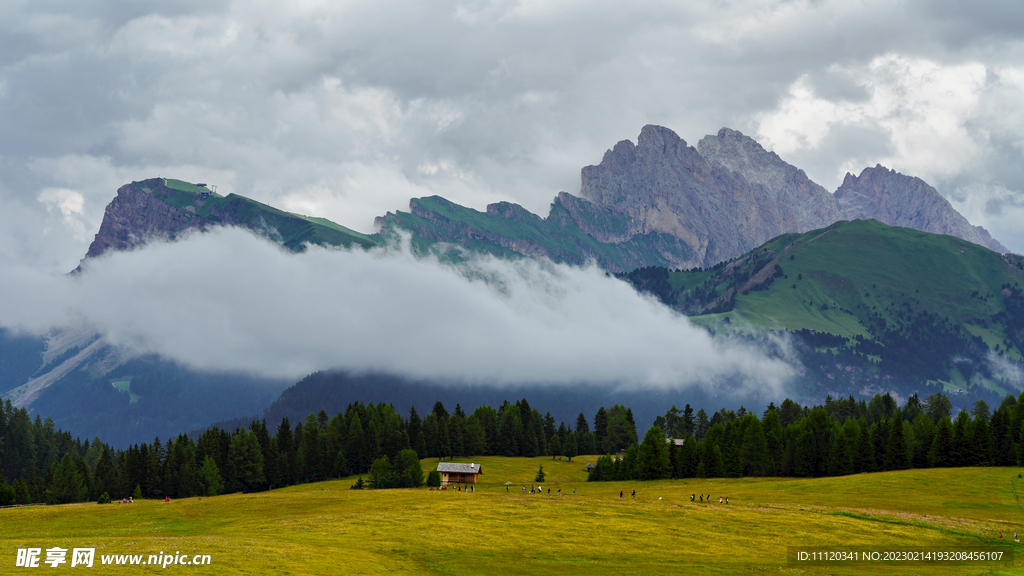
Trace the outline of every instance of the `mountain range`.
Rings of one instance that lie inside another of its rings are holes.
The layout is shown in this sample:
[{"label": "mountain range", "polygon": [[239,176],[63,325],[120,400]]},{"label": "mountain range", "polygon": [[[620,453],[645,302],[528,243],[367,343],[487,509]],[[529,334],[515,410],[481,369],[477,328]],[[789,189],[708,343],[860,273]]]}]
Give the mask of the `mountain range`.
[{"label": "mountain range", "polygon": [[[933,388],[995,399],[1019,386],[1011,371],[1020,370],[1024,333],[1024,302],[1019,291],[1024,265],[983,228],[971,225],[931,186],[919,179],[877,166],[847,177],[833,194],[747,136],[726,127],[692,147],[667,128],[649,125],[643,128],[635,145],[626,139],[607,151],[599,164],[582,168],[579,195],[559,192],[545,218],[507,201],[489,205],[483,213],[436,196],[411,199],[408,212],[390,212],[376,220],[377,234],[363,234],[322,218],[289,213],[236,194],[220,196],[204,185],[159,177],[123,185],[107,208],[100,228],[75,274],[88,274],[89,261],[112,250],[131,250],[154,240],[172,240],[219,226],[242,227],[296,252],[310,244],[363,249],[387,244],[400,232],[410,233],[416,251],[452,245],[505,258],[540,258],[580,265],[593,261],[715,332],[743,333],[749,339],[773,330],[791,333],[803,367],[799,378],[809,399],[822,393],[863,395],[883,390],[906,394]],[[53,415],[62,427],[120,443],[196,428],[214,421],[260,412],[290,383],[238,374],[204,374],[154,356],[137,356],[107,344],[102,335],[83,328],[66,328],[42,337],[21,336],[0,327],[0,396]]]}]

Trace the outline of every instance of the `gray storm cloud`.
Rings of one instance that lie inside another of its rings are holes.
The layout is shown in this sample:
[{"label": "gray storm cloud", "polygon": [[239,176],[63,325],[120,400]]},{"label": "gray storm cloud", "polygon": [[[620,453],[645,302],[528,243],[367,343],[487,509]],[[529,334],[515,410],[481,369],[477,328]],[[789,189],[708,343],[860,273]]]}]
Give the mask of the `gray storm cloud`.
[{"label": "gray storm cloud", "polygon": [[77,2],[0,2],[0,253],[44,270],[65,271],[76,266],[116,189],[126,182],[160,175],[205,182],[290,210],[319,215],[366,232],[376,216],[406,207],[409,197],[436,194],[475,208],[504,199],[544,214],[555,192],[578,190],[580,167],[599,162],[604,151],[649,123],[668,126],[692,143],[725,125],[753,135],[831,190],[844,173],[880,163],[927,179],[975,224],[982,224],[1014,251],[1024,250],[1019,223],[1024,216],[1024,113],[1024,50],[1021,2],[752,1],[719,3],[487,0],[271,3],[244,1],[87,1]]},{"label": "gray storm cloud", "polygon": [[174,243],[154,244],[135,252],[113,254],[90,262],[78,278],[26,273],[0,291],[0,323],[40,332],[63,323],[85,323],[116,345],[163,355],[201,369],[240,370],[270,376],[296,378],[318,369],[341,368],[357,371],[382,371],[415,377],[488,384],[602,384],[628,388],[675,389],[690,386],[712,386],[724,379],[778,392],[793,373],[791,366],[750,346],[714,338],[679,315],[595,267],[580,268],[528,260],[510,262],[487,257],[454,266],[431,258],[417,258],[402,247],[367,252],[311,248],[303,254],[292,254],[243,230],[222,229]]}]

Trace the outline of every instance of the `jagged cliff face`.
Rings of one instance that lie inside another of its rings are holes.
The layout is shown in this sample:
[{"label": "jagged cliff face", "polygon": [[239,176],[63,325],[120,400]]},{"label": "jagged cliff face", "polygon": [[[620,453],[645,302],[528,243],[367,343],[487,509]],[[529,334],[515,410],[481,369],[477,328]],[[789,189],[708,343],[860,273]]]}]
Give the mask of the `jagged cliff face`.
[{"label": "jagged cliff face", "polygon": [[171,206],[154,194],[154,188],[160,185],[157,181],[144,181],[127,184],[118,189],[116,197],[107,205],[100,228],[86,254],[86,258],[96,257],[111,249],[116,250],[131,250],[155,238],[169,238],[190,228],[203,229],[206,224],[205,219],[197,217],[195,213]]},{"label": "jagged cliff face", "polygon": [[576,264],[592,259],[611,271],[620,272],[653,265],[675,268],[708,267],[742,254],[784,233],[801,233],[828,226],[840,220],[876,219],[887,224],[952,235],[1005,253],[1005,249],[981,228],[972,226],[926,183],[880,169],[865,170],[866,180],[848,176],[846,184],[834,196],[804,173],[740,132],[726,128],[701,140],[695,149],[669,129],[651,125],[644,127],[635,145],[625,139],[606,152],[600,164],[582,168],[580,196],[559,192],[546,219],[508,202],[489,205],[485,214],[461,207],[439,197],[412,199],[409,213],[390,213],[376,221],[383,233],[400,227],[427,241],[452,243],[501,255],[513,253]]},{"label": "jagged cliff face", "polygon": [[873,168],[865,168],[859,177],[848,173],[842,185],[834,194],[843,219],[875,219],[888,225],[904,227],[932,233],[951,235],[989,248],[996,252],[1007,253],[1007,249],[997,241],[982,226],[973,226],[960,214],[931,186],[919,178],[904,175],[879,165]]},{"label": "jagged cliff face", "polygon": [[203,231],[216,226],[238,226],[274,240],[291,250],[301,251],[307,243],[334,246],[350,246],[354,244],[366,247],[376,245],[377,240],[325,220],[288,213],[235,194],[221,197],[204,188],[179,181],[157,178],[126,184],[119,189],[117,195],[107,206],[101,226],[83,260],[99,256],[109,250],[131,250],[153,240],[172,240],[191,230]]},{"label": "jagged cliff face", "polygon": [[619,241],[637,234],[660,232],[679,238],[691,248],[696,257],[689,261],[676,261],[677,268],[692,265],[708,266],[744,253],[782,233],[804,231],[828,225],[836,220],[837,212],[831,194],[809,180],[803,172],[785,163],[740,133],[726,129],[701,141],[702,150],[690,147],[670,129],[649,125],[643,128],[636,146],[628,141],[620,142],[605,154],[600,165],[583,168],[581,196],[599,206],[614,210],[628,217],[629,225],[623,234],[609,235],[580,224],[587,232],[604,241]]},{"label": "jagged cliff face", "polygon": [[753,139],[729,128],[723,128],[715,135],[708,135],[699,141],[697,148],[702,157],[712,163],[726,168],[743,176],[747,181],[764,187],[764,193],[758,197],[761,211],[769,225],[784,232],[802,232],[825,227],[842,219],[834,197],[825,188],[810,180],[804,171],[783,161],[776,153],[767,151]]}]

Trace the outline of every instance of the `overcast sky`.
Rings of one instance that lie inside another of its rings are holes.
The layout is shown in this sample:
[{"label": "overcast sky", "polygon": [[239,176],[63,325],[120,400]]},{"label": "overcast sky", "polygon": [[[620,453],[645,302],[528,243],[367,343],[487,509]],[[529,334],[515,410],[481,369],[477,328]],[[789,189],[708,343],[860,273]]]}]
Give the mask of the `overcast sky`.
[{"label": "overcast sky", "polygon": [[84,253],[115,190],[125,182],[158,176],[205,182],[298,212],[321,215],[358,230],[370,231],[374,215],[406,208],[409,197],[436,194],[479,209],[496,200],[512,200],[544,215],[557,191],[579,192],[579,168],[599,162],[605,150],[652,122],[672,128],[690,144],[726,125],[751,135],[833,191],[846,173],[879,163],[929,181],[975,224],[982,224],[1013,251],[1024,251],[1024,95],[1024,5],[1019,2],[707,2],[495,1],[259,2],[204,0],[11,0],[0,4],[0,256],[46,270],[69,271]]}]

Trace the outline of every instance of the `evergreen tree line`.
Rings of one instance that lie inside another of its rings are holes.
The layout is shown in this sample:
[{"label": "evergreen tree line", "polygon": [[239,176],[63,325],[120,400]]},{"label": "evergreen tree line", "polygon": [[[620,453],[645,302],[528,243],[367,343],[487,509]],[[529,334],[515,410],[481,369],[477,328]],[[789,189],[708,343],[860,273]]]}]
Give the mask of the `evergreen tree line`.
[{"label": "evergreen tree line", "polygon": [[236,492],[252,492],[358,474],[368,474],[370,488],[421,486],[425,480],[418,460],[434,456],[439,459],[478,455],[573,457],[581,453],[614,452],[637,443],[636,426],[630,409],[620,405],[598,409],[593,432],[582,412],[571,429],[563,422],[556,427],[550,412],[543,416],[524,399],[513,403],[505,402],[496,409],[483,404],[468,416],[458,404],[451,415],[440,401],[422,419],[414,406],[405,419],[389,404],[353,403],[332,418],[322,411],[293,426],[285,417],[271,435],[265,421],[254,421],[231,432],[213,426],[194,437],[179,433],[178,437],[133,445],[119,451],[97,439],[84,442],[54,428],[52,419],[32,421],[25,409],[14,409],[9,400],[0,414],[0,505],[36,503],[64,503],[127,497],[176,498]]},{"label": "evergreen tree line", "polygon": [[910,396],[902,407],[888,394],[865,400],[827,398],[824,406],[802,407],[788,398],[778,408],[772,402],[760,418],[742,408],[738,411],[721,410],[709,419],[702,409],[695,416],[688,404],[682,413],[674,405],[665,416],[659,416],[638,445],[631,446],[620,455],[601,456],[587,479],[592,481],[765,476],[817,477],[914,468],[975,466],[1024,466],[1024,392],[1018,398],[1008,394],[993,412],[984,400],[977,400],[970,411],[962,410],[953,417],[951,400],[940,392],[921,401],[917,394]]}]

